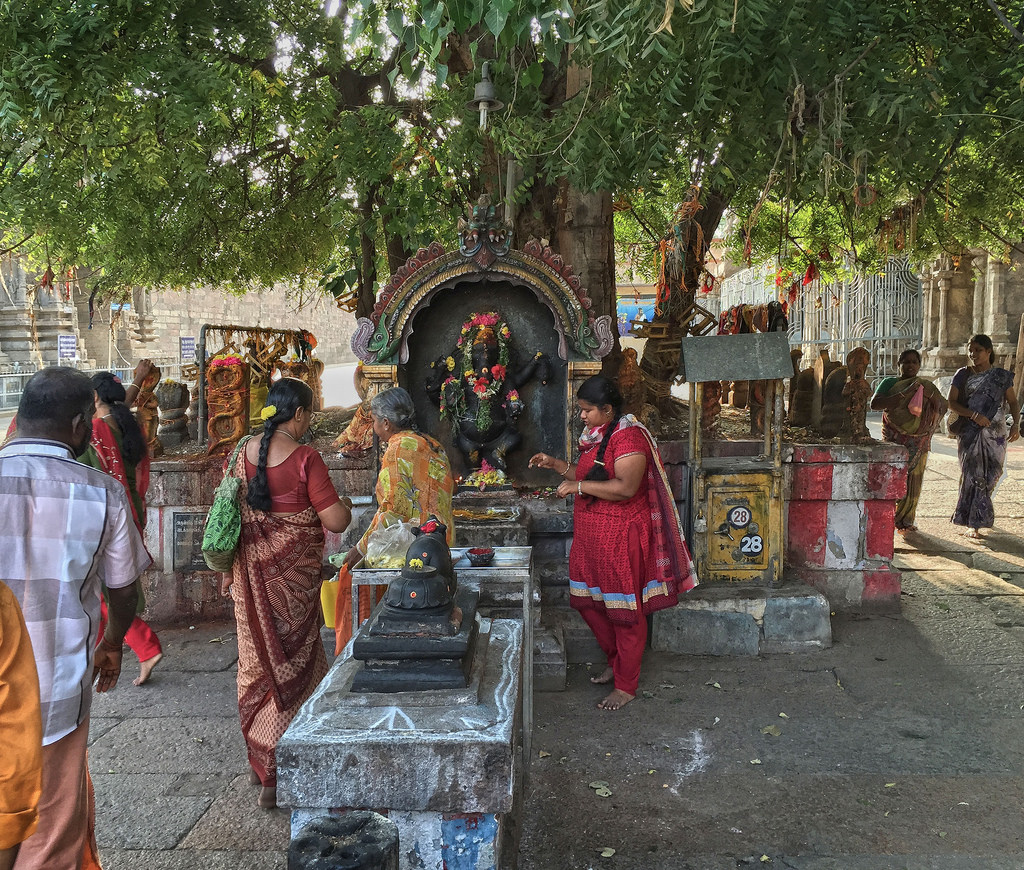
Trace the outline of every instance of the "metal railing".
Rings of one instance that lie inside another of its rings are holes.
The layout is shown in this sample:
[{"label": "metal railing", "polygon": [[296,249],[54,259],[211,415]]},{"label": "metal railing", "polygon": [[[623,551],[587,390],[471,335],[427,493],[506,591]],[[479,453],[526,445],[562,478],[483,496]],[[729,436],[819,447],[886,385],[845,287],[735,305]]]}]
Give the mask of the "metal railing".
[{"label": "metal railing", "polygon": [[[27,381],[39,368],[34,364],[19,364],[7,368],[6,372],[0,373],[0,411],[9,411],[17,409],[23,389]],[[80,368],[83,373],[90,375],[98,371],[111,371],[127,385],[131,382],[135,366],[130,367],[124,366],[110,369],[94,368]],[[155,362],[161,370],[161,379],[181,380],[181,363]]]}]

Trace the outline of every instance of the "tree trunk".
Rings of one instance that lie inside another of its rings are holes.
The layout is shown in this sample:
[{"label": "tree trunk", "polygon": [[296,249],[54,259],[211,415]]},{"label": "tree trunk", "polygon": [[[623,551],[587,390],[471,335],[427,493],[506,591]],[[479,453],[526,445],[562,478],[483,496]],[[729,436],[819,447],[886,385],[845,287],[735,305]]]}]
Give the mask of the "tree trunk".
[{"label": "tree trunk", "polygon": [[[689,220],[674,229],[666,237],[670,244],[665,271],[670,300],[663,305],[662,313],[654,318],[653,323],[667,327],[667,338],[647,338],[640,365],[648,388],[648,399],[663,414],[672,414],[670,388],[678,368],[681,339],[691,331],[695,314],[694,304],[700,304],[698,289],[705,267],[708,250],[728,203],[726,195],[719,191],[711,190],[703,197],[703,207]],[[676,228],[680,231],[682,241],[675,233]]]}]

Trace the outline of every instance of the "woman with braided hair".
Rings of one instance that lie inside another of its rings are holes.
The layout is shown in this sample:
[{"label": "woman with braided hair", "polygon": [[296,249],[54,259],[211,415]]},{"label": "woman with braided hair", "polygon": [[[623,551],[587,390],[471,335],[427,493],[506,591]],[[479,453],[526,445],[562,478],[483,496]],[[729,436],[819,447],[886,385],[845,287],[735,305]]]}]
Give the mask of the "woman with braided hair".
[{"label": "woman with braided hair", "polygon": [[597,705],[600,709],[617,710],[634,699],[637,692],[641,661],[647,638],[647,615],[676,604],[680,593],[696,587],[697,580],[682,532],[678,514],[656,444],[649,431],[631,415],[622,413],[622,398],[614,382],[598,374],[584,381],[577,393],[577,404],[585,427],[579,442],[580,458],[576,464],[539,453],[530,458],[531,467],[551,468],[566,478],[558,487],[559,496],[574,495],[574,532],[569,562],[571,604],[589,625],[607,658],[607,668],[590,680],[596,684],[613,683],[613,690]]},{"label": "woman with braided hair", "polygon": [[328,667],[319,631],[321,571],[326,530],[341,533],[351,521],[351,502],[339,498],[319,452],[298,442],[310,427],[313,393],[309,386],[297,379],[282,378],[271,386],[261,416],[264,422],[263,434],[249,438],[240,450],[234,467],[226,470],[247,484],[245,497],[240,500],[242,522],[241,537],[231,573],[223,576],[221,592],[233,597],[238,639],[238,697],[241,728],[246,741],[253,784],[262,784],[259,807],[276,807],[276,745],[300,707],[327,673]]},{"label": "woman with braided hair", "polygon": [[[144,435],[127,402],[127,390],[116,375],[107,371],[95,373],[91,379],[96,395],[96,407],[89,450],[79,460],[116,478],[125,488],[136,527],[143,535],[146,522],[145,497],[148,491],[150,472],[150,457]],[[132,682],[136,687],[147,683],[155,667],[163,658],[162,647],[156,632],[137,614],[125,636],[125,642],[140,661],[140,675]],[[100,638],[108,618],[105,598],[101,602]],[[140,590],[139,613],[144,609],[145,603]]]}]

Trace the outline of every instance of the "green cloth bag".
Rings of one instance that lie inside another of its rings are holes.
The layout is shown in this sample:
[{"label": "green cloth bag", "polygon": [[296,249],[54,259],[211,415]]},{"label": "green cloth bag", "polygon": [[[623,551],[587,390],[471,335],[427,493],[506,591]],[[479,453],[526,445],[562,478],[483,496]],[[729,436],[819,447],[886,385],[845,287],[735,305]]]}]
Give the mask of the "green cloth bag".
[{"label": "green cloth bag", "polygon": [[224,477],[214,493],[214,500],[207,516],[201,548],[205,562],[211,570],[226,573],[231,570],[239,542],[241,530],[241,517],[239,503],[239,492],[241,485],[241,480],[233,474],[239,452],[251,436],[247,436],[239,440],[228,464]]}]

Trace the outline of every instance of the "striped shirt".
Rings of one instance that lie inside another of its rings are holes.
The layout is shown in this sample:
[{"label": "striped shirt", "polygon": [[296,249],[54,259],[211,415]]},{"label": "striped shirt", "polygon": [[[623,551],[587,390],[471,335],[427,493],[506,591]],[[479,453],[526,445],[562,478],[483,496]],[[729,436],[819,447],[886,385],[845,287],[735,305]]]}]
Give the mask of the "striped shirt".
[{"label": "striped shirt", "polygon": [[92,696],[93,651],[98,638],[101,582],[114,589],[131,585],[151,561],[133,521],[123,486],[115,478],[77,462],[68,446],[60,442],[27,438],[11,440],[0,452],[0,576],[20,602],[31,639],[39,675],[44,745],[50,745],[73,731],[88,715]]}]

